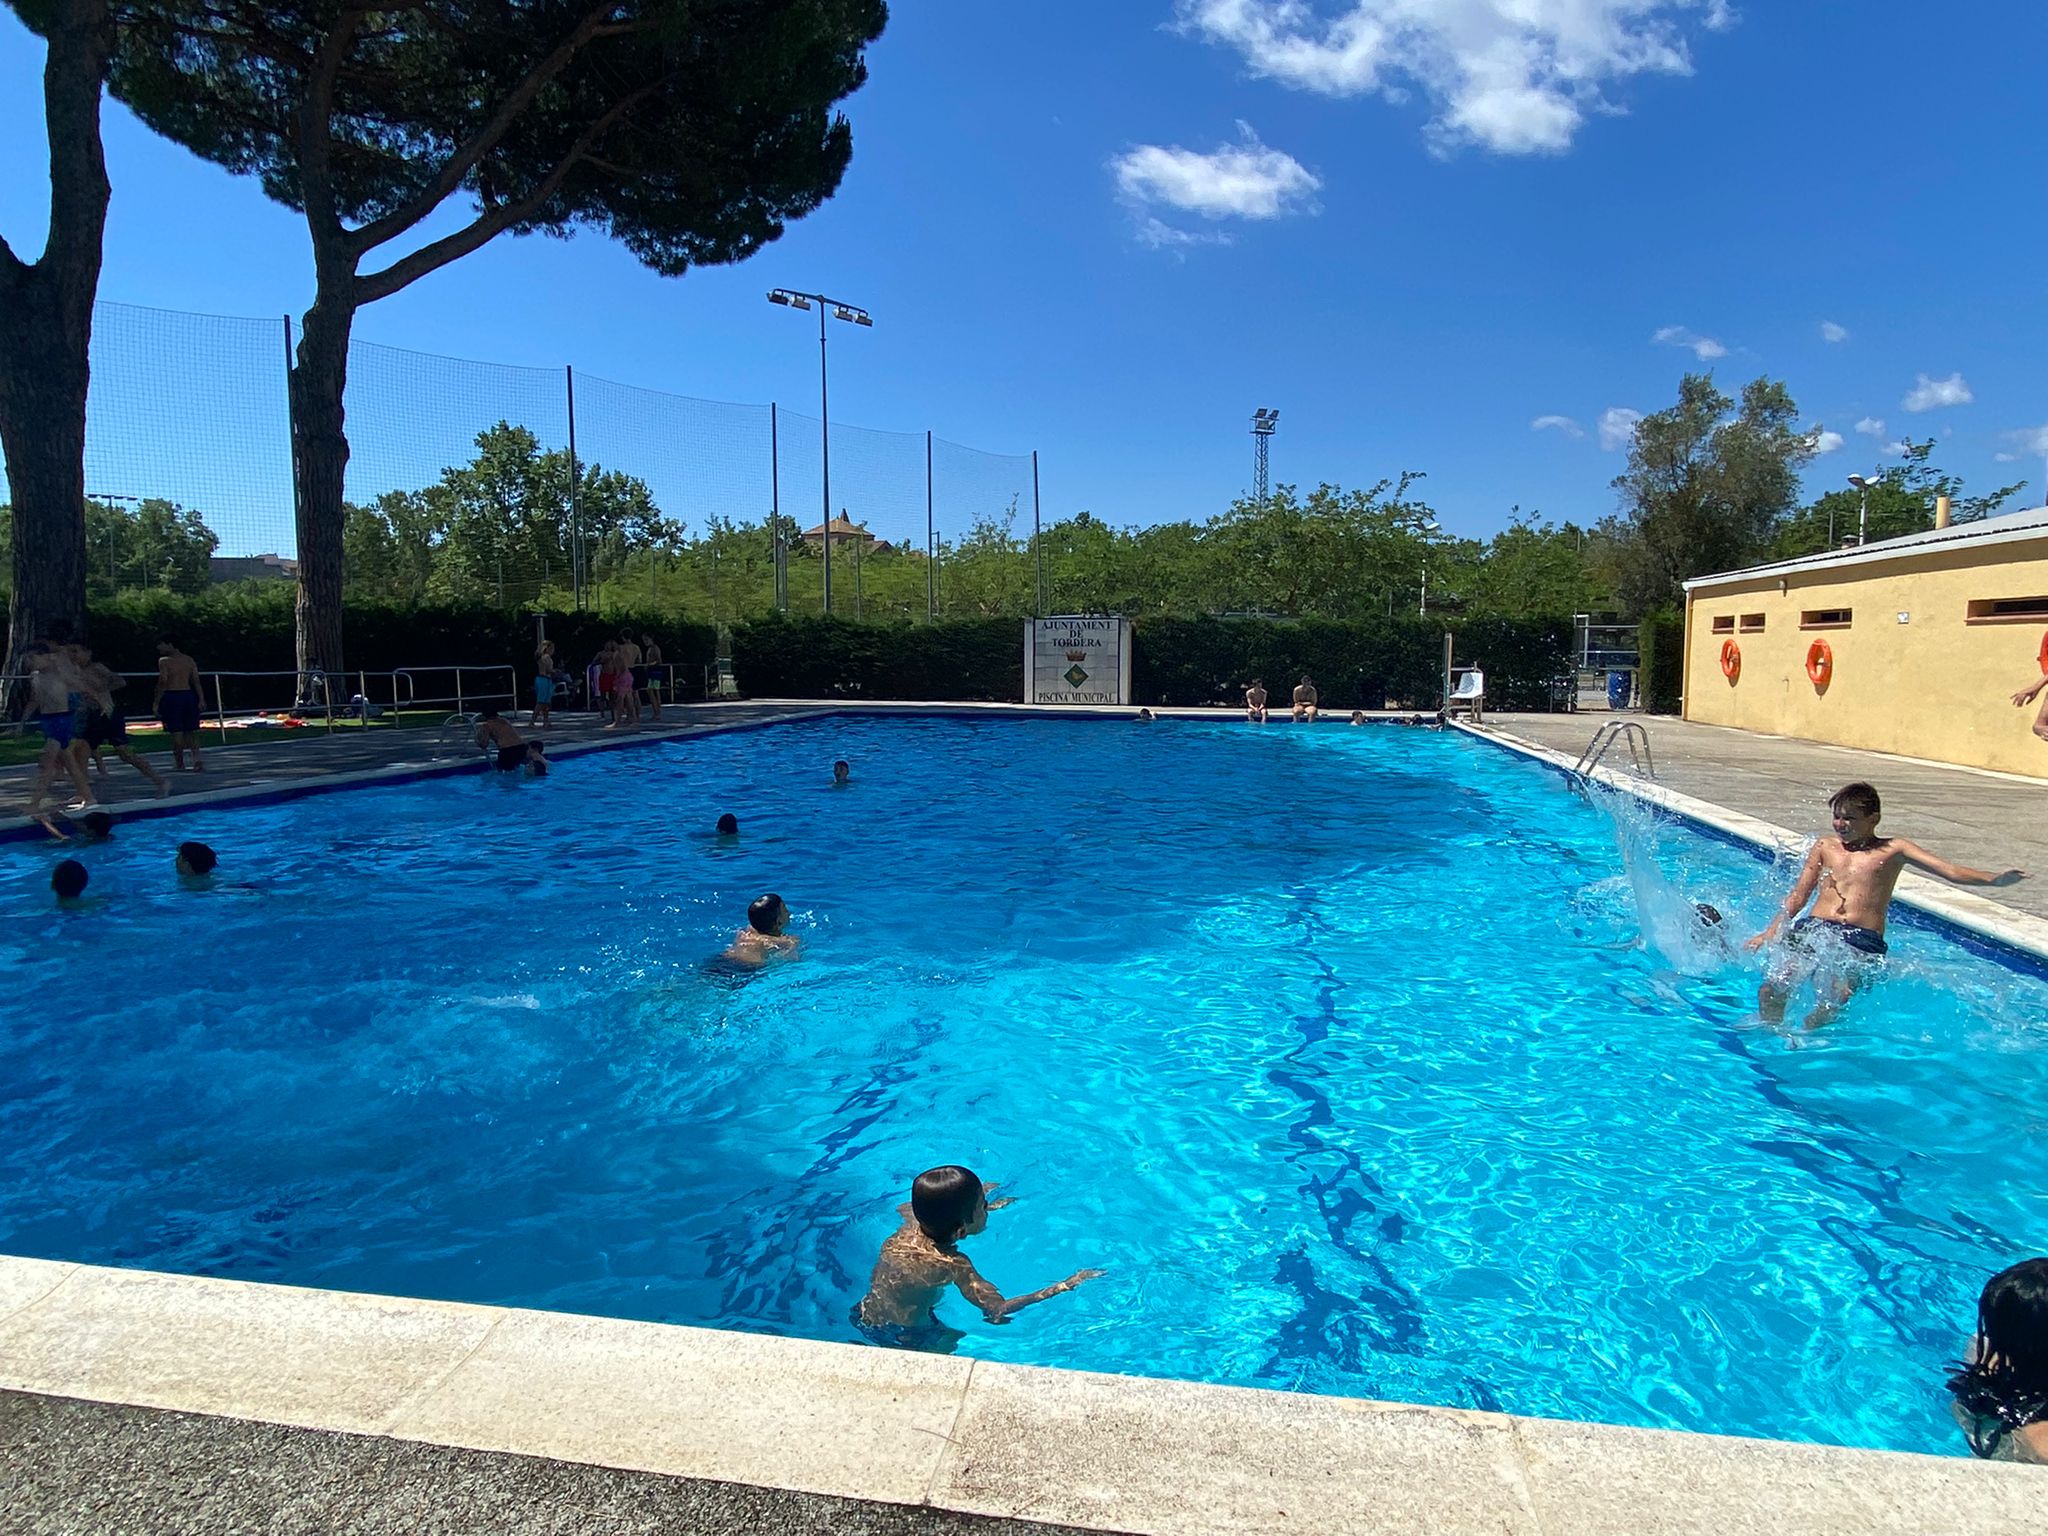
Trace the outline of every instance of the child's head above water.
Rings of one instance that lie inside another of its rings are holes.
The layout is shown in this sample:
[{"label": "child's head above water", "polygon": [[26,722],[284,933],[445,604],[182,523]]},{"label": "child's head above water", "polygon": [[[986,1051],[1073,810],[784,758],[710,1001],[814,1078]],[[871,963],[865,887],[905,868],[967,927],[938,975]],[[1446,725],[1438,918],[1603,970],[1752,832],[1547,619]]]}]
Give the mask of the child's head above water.
[{"label": "child's head above water", "polygon": [[51,877],[51,888],[59,901],[73,901],[81,897],[88,884],[88,871],[77,860],[65,859],[54,867]]},{"label": "child's head above water", "polygon": [[1970,1430],[1972,1446],[1980,1455],[1992,1454],[2003,1434],[2048,1413],[2048,1256],[2025,1259],[1996,1275],[1985,1285],[1979,1300],[1975,1360],[1950,1376],[1949,1385],[1962,1407],[1980,1423]]},{"label": "child's head above water", "polygon": [[939,1242],[950,1242],[984,1229],[987,1212],[984,1185],[972,1171],[959,1165],[943,1165],[920,1174],[913,1182],[911,1200],[912,1215],[926,1235]]},{"label": "child's head above water", "polygon": [[204,876],[213,872],[218,862],[217,855],[211,847],[201,842],[189,841],[178,844],[176,866],[178,874],[190,876]]},{"label": "child's head above water", "polygon": [[716,833],[723,835],[733,835],[738,833],[739,827],[736,816],[730,812],[720,815],[716,823]]},{"label": "child's head above water", "polygon": [[779,894],[769,893],[761,896],[751,903],[748,909],[748,921],[753,930],[766,935],[775,935],[780,933],[788,918],[788,909]]},{"label": "child's head above water", "polygon": [[850,778],[850,765],[844,760],[837,760],[833,765],[833,775],[835,782],[845,783]]}]

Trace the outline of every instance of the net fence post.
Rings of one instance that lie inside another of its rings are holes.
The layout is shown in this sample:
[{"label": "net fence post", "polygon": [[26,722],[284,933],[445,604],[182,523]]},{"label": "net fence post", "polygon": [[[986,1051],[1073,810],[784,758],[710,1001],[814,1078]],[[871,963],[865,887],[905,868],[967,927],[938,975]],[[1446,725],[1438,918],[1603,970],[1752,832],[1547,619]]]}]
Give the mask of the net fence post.
[{"label": "net fence post", "polygon": [[936,622],[936,549],[934,519],[933,476],[933,434],[928,428],[926,435],[927,543],[926,547],[927,569],[927,622]]},{"label": "net fence post", "polygon": [[576,419],[573,365],[565,365],[565,374],[569,468],[568,506],[573,598],[576,610],[580,613],[585,607],[583,569],[584,564],[579,514],[579,487],[580,473],[576,442]]},{"label": "net fence post", "polygon": [[770,401],[770,418],[771,523],[773,527],[773,583],[775,608],[780,613],[788,610],[787,559],[780,516],[779,491],[779,407],[777,402]]},{"label": "net fence post", "polygon": [[1033,546],[1037,583],[1036,614],[1042,618],[1045,614],[1046,585],[1041,522],[1038,463],[1038,453],[1034,449],[1031,454],[1034,521]]}]

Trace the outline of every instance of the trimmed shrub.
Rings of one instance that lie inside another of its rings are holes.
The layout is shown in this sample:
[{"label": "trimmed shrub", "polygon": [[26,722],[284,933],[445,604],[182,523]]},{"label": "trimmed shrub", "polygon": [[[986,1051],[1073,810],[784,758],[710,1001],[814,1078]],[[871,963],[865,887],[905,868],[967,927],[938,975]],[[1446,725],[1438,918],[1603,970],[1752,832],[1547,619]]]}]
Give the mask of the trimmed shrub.
[{"label": "trimmed shrub", "polygon": [[1023,627],[1017,619],[952,620],[920,624],[859,622],[836,617],[782,615],[732,626],[732,661],[740,692],[755,697],[1021,701],[1023,694]]},{"label": "trimmed shrub", "polygon": [[1653,713],[1679,714],[1682,707],[1681,692],[1683,681],[1684,632],[1682,617],[1673,609],[1659,609],[1645,614],[1641,621],[1638,636],[1641,677],[1640,686],[1642,707]]}]

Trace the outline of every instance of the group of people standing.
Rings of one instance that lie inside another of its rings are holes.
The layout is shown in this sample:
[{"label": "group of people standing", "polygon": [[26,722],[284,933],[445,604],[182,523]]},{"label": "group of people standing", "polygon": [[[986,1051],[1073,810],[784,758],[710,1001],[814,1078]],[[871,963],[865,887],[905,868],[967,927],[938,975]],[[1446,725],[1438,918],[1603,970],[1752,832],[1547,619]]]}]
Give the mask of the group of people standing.
[{"label": "group of people standing", "polygon": [[[89,764],[104,782],[106,771],[102,755],[107,748],[144,776],[160,798],[170,792],[166,778],[130,745],[126,712],[116,695],[126,686],[123,676],[96,660],[87,644],[65,637],[33,642],[22,656],[29,694],[28,707],[44,735],[36,775],[26,810],[31,817],[45,818],[51,789],[60,775],[67,776],[76,795],[69,808],[81,811],[99,803],[87,771]],[[158,641],[157,681],[150,708],[171,740],[175,770],[185,771],[188,752],[192,772],[205,769],[198,740],[201,706],[200,678],[197,663],[166,636]]]},{"label": "group of people standing", "polygon": [[[644,704],[648,720],[659,722],[661,715],[661,694],[670,678],[661,649],[650,633],[636,639],[629,633],[605,641],[586,667],[585,686],[591,709],[611,714],[607,730],[641,723]],[[534,726],[547,726],[557,696],[572,685],[572,679],[559,660],[553,641],[543,641],[536,651]]]}]

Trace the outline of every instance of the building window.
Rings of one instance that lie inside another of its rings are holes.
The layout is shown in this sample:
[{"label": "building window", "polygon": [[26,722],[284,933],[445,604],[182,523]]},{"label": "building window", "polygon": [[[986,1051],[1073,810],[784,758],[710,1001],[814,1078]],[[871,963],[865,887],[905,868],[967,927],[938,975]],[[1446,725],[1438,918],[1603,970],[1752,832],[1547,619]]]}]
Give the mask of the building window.
[{"label": "building window", "polygon": [[1967,621],[1973,623],[2000,622],[2039,622],[2048,618],[2048,596],[2036,596],[1970,601],[1967,606]]},{"label": "building window", "polygon": [[1802,611],[1801,629],[1847,628],[1851,626],[1852,610],[1848,608],[1833,608]]},{"label": "building window", "polygon": [[1765,615],[1760,613],[1740,615],[1739,630],[1743,633],[1759,633],[1765,630]]},{"label": "building window", "polygon": [[1731,615],[1715,616],[1712,621],[1712,632],[1716,634],[1732,634],[1735,629],[1735,618]]}]

